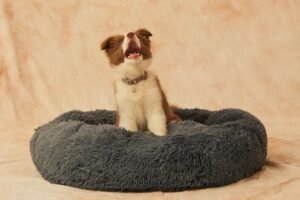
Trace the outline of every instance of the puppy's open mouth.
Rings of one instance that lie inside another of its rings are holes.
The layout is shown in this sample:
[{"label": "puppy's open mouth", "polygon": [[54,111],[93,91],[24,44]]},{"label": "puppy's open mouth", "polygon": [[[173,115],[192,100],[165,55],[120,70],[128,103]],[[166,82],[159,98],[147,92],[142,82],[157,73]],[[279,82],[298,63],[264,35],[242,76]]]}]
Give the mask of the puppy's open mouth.
[{"label": "puppy's open mouth", "polygon": [[137,44],[134,40],[131,40],[128,45],[128,47],[126,51],[125,52],[125,57],[129,59],[135,59],[139,58],[140,54],[141,56],[140,51],[140,49]]}]

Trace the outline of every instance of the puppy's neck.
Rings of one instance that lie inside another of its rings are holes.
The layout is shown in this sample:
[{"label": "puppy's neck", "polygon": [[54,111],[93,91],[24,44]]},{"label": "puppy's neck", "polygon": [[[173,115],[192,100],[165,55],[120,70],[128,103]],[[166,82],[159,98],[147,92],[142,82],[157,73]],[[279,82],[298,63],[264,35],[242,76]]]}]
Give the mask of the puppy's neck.
[{"label": "puppy's neck", "polygon": [[114,68],[116,81],[117,80],[121,80],[125,78],[130,79],[134,79],[144,74],[147,70],[150,64],[151,64],[151,60],[147,61],[143,60],[145,61],[138,63],[127,63],[125,62]]}]

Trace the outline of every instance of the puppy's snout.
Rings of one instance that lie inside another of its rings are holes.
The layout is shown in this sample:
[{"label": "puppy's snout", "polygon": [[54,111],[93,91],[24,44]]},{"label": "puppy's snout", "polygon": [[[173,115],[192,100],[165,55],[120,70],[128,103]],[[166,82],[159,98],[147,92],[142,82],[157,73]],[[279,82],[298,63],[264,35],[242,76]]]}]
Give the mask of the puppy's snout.
[{"label": "puppy's snout", "polygon": [[133,32],[129,32],[127,35],[127,37],[131,39],[132,38],[134,37],[134,33]]}]

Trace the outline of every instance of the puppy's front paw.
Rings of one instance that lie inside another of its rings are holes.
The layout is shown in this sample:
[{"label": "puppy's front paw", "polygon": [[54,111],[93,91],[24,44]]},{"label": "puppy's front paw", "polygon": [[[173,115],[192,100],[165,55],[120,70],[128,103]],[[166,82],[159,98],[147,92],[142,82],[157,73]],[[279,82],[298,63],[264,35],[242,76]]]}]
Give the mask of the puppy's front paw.
[{"label": "puppy's front paw", "polygon": [[160,136],[165,136],[167,133],[168,132],[163,130],[161,131],[155,131],[157,132],[152,131],[155,135]]},{"label": "puppy's front paw", "polygon": [[148,128],[150,131],[159,136],[163,136],[166,135],[167,131],[166,117],[163,112],[164,111],[159,111],[161,112],[156,112],[151,114],[148,118],[148,123],[147,121]]},{"label": "puppy's front paw", "polygon": [[165,124],[160,123],[156,124],[157,125],[151,127],[151,128],[148,129],[156,135],[161,136],[165,136],[167,133],[167,129]]},{"label": "puppy's front paw", "polygon": [[118,126],[118,127],[123,128],[124,128],[129,131],[134,132],[138,131],[138,129],[137,125],[134,121],[130,120],[121,120]]}]

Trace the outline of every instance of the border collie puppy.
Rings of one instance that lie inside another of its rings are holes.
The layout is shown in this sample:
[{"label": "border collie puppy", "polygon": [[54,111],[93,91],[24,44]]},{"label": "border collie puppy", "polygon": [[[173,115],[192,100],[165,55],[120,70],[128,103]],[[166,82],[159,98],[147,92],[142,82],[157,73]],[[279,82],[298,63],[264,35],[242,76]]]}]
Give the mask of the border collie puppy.
[{"label": "border collie puppy", "polygon": [[130,131],[143,131],[148,130],[159,136],[165,135],[167,131],[167,124],[172,121],[176,121],[180,120],[168,103],[159,81],[156,75],[148,70],[152,59],[152,54],[150,48],[150,38],[152,35],[147,29],[140,29],[139,30],[122,35],[117,35],[109,37],[101,43],[101,49],[104,50],[115,73],[114,91],[117,108],[116,123],[117,126],[122,127]]}]

